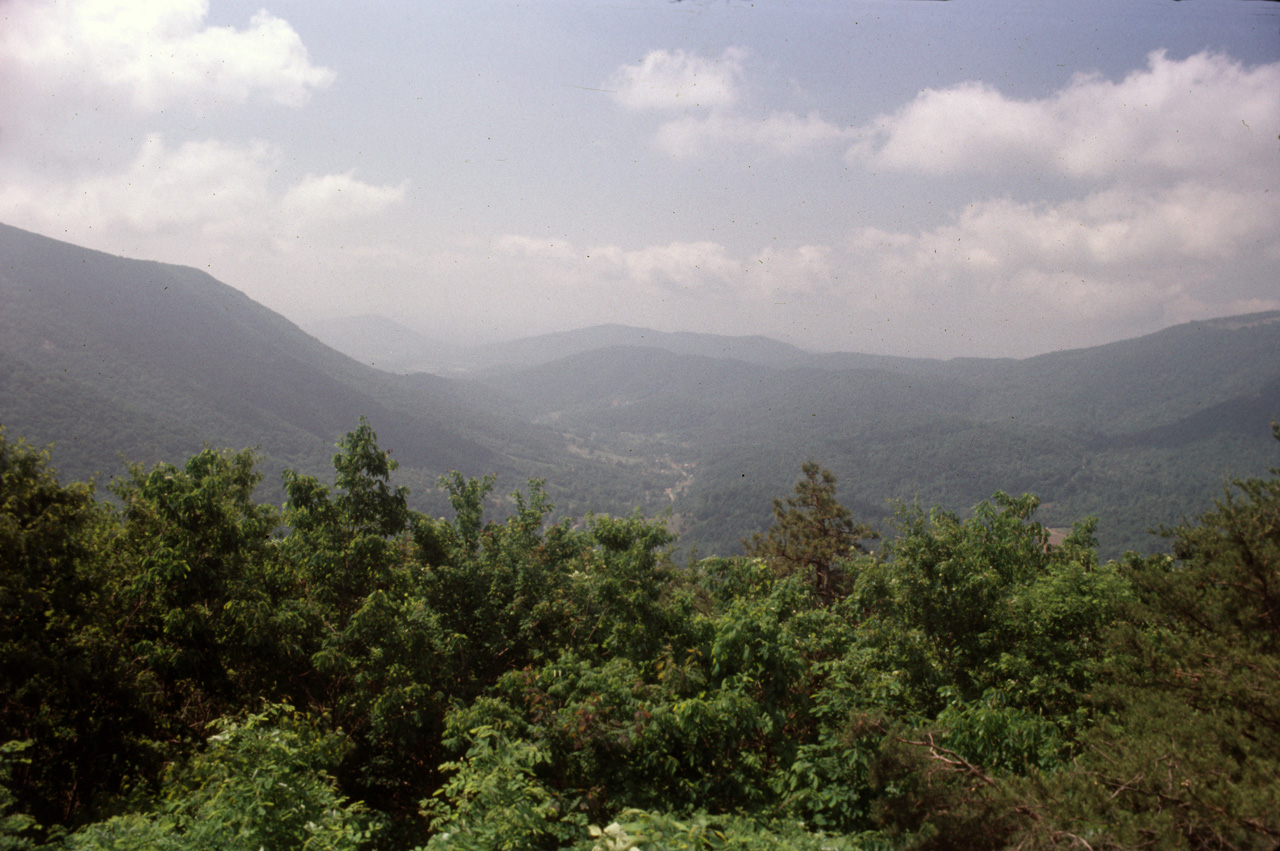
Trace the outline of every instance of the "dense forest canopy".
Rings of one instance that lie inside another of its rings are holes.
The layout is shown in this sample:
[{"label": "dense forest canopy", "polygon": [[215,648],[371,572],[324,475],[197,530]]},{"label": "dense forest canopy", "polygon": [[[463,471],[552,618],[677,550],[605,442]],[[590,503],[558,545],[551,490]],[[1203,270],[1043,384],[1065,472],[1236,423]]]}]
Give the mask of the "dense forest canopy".
[{"label": "dense forest canopy", "polygon": [[861,527],[838,502],[835,476],[807,463],[793,495],[774,502],[772,529],[749,542],[746,556],[675,563],[666,526],[639,514],[557,519],[539,482],[512,496],[513,511],[499,522],[484,515],[494,478],[444,477],[452,520],[417,512],[368,422],[340,441],[332,486],[304,473],[285,473],[282,508],[255,500],[255,454],[205,449],[183,463],[134,468],[101,496],[90,483],[61,483],[44,452],[7,433],[0,446],[0,848],[126,849],[863,848],[1273,848],[1280,844],[1280,596],[1280,473],[1236,482],[1201,519],[1168,530],[1172,553],[1099,561],[1090,518],[1056,543],[1036,520],[1037,498],[997,493],[965,515],[906,502],[884,529]]}]

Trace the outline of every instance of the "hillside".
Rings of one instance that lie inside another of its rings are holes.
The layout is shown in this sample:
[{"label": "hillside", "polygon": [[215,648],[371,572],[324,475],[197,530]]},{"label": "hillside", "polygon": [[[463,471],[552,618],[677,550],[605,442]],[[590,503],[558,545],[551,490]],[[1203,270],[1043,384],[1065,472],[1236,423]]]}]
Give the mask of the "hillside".
[{"label": "hillside", "polygon": [[448,347],[383,316],[365,315],[311,322],[306,329],[318,339],[357,360],[395,373],[428,372],[445,375],[503,372],[513,367],[535,367],[591,351],[622,346],[656,348],[679,354],[732,359],[763,365],[782,365],[815,362],[815,356],[799,348],[761,336],[731,336],[686,332],[665,332],[617,324],[603,325],[481,345]]},{"label": "hillside", "polygon": [[[517,469],[497,448],[511,441],[501,418],[474,410],[444,382],[398,377],[367,367],[319,343],[287,320],[204,273],[191,268],[117,258],[0,225],[0,379],[4,402],[0,412],[6,428],[37,443],[55,442],[54,461],[69,477],[120,473],[120,458],[146,463],[183,457],[207,442],[224,447],[259,446],[272,473],[285,465],[323,470],[337,438],[366,416],[405,466],[434,473],[457,467],[472,472]],[[526,430],[536,445],[538,434]]]},{"label": "hillside", "polygon": [[666,452],[683,470],[673,508],[685,536],[720,552],[738,539],[721,536],[720,530],[760,527],[768,520],[766,494],[783,492],[803,460],[816,457],[840,475],[843,498],[871,523],[892,511],[886,500],[921,500],[963,510],[998,490],[1037,493],[1045,502],[1046,520],[1065,526],[1081,516],[1098,515],[1104,552],[1161,546],[1145,532],[1154,523],[1172,523],[1204,509],[1228,475],[1260,474],[1276,461],[1268,438],[1269,422],[1280,415],[1280,313],[1185,324],[1140,339],[1023,360],[918,361],[860,356],[815,356],[790,367],[684,355],[660,348],[607,348],[488,378],[487,384],[510,396],[524,415],[572,434],[627,451]]},{"label": "hillside", "polygon": [[684,545],[705,552],[735,552],[739,540],[769,523],[770,498],[788,490],[804,460],[814,457],[839,475],[842,498],[861,519],[881,527],[898,499],[964,511],[997,490],[1037,493],[1045,502],[1040,517],[1053,526],[1097,514],[1103,553],[1164,546],[1145,529],[1205,510],[1227,475],[1257,475],[1276,464],[1268,424],[1280,415],[1280,312],[1191,323],[1132,340],[1027,359],[918,360],[858,354],[813,354],[773,341],[606,326],[471,349],[426,348],[419,354],[450,366],[444,374],[392,374],[367,363],[414,363],[413,345],[436,346],[377,316],[346,324],[349,346],[385,344],[380,356],[354,358],[334,350],[238,291],[193,268],[117,258],[0,225],[0,424],[39,445],[54,443],[53,462],[69,478],[118,475],[126,462],[181,460],[205,445],[260,448],[268,493],[277,496],[283,467],[324,475],[336,440],[366,416],[402,466],[398,476],[425,509],[445,510],[436,478],[446,470],[499,474],[498,494],[539,476],[562,514],[667,512]]}]

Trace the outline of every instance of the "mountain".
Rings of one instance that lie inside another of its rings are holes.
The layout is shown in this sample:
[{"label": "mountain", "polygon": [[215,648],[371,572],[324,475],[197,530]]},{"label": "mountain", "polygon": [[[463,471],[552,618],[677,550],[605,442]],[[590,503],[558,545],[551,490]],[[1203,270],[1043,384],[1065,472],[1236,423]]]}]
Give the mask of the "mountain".
[{"label": "mountain", "polygon": [[381,315],[363,315],[311,322],[306,330],[328,345],[360,361],[394,373],[427,372],[448,376],[500,371],[541,365],[590,351],[621,346],[657,348],[674,353],[740,360],[751,364],[776,365],[806,362],[815,357],[803,349],[762,336],[732,336],[687,332],[664,332],[614,323],[482,345],[448,347]]},{"label": "mountain", "polygon": [[[405,467],[437,473],[454,467],[473,472],[521,467],[503,457],[501,447],[510,441],[503,418],[474,410],[442,380],[408,379],[372,369],[319,343],[287,320],[201,271],[186,267],[114,257],[0,225],[0,397],[0,418],[11,434],[21,434],[36,443],[55,442],[54,460],[65,476],[120,473],[121,461],[181,460],[206,442],[235,448],[259,446],[272,473],[285,466],[324,470],[336,439],[366,416]],[[524,430],[537,444],[536,431]]]},{"label": "mountain", "polygon": [[364,314],[356,316],[314,321],[304,326],[304,330],[328,346],[360,362],[390,373],[404,374],[419,372],[447,375],[460,369],[455,348],[447,346],[386,317],[373,314]]},{"label": "mountain", "polygon": [[767,494],[785,493],[804,459],[815,457],[839,474],[843,499],[873,523],[891,510],[885,500],[919,500],[962,510],[998,491],[1034,492],[1045,500],[1040,519],[1062,527],[1089,514],[1098,516],[1104,552],[1160,547],[1146,529],[1206,510],[1227,476],[1260,474],[1276,462],[1269,424],[1280,415],[1280,312],[1178,325],[1140,339],[1026,359],[966,359],[927,361],[862,356],[799,358],[790,367],[678,354],[662,348],[610,347],[483,378],[487,385],[506,395],[521,415],[625,456],[641,453],[669,459],[675,521],[687,538],[719,551],[734,544],[724,531],[759,527],[768,522]]},{"label": "mountain", "polygon": [[[740,539],[769,524],[771,498],[789,492],[803,461],[813,457],[839,475],[841,499],[862,519],[882,528],[895,499],[965,511],[997,490],[1036,493],[1045,501],[1037,518],[1056,527],[1095,514],[1104,554],[1163,546],[1144,530],[1206,510],[1228,475],[1256,475],[1277,464],[1269,423],[1280,416],[1280,312],[1189,323],[1136,339],[1031,358],[930,360],[809,352],[764,338],[666,333],[615,325],[452,351],[382,318],[365,317],[324,332],[363,356],[341,354],[240,292],[193,268],[114,257],[0,225],[0,420],[9,435],[53,446],[53,462],[67,479],[120,474],[126,462],[182,461],[203,446],[259,447],[268,494],[278,499],[281,468],[326,475],[335,441],[365,416],[401,465],[396,478],[413,489],[417,506],[437,513],[448,508],[435,479],[446,470],[498,474],[500,493],[538,476],[563,515],[666,511],[683,544],[705,553],[733,551]],[[393,374],[415,359],[448,365],[438,373]]]}]

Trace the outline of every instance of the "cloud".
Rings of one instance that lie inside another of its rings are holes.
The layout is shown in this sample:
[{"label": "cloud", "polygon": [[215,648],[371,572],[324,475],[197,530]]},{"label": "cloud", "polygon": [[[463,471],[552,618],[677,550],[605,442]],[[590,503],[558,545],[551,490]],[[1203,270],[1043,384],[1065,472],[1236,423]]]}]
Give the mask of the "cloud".
[{"label": "cloud", "polygon": [[8,0],[0,38],[0,184],[0,218],[16,225],[46,230],[101,249],[148,257],[181,260],[193,248],[207,257],[293,250],[311,240],[327,241],[335,224],[373,217],[405,198],[406,185],[378,185],[358,180],[352,172],[288,176],[286,155],[274,144],[254,139],[185,138],[174,128],[166,135],[146,126],[171,110],[201,114],[220,107],[231,111],[251,101],[298,108],[334,78],[333,71],[312,63],[298,33],[285,21],[260,10],[241,28],[208,25],[208,0],[71,0]]},{"label": "cloud", "polygon": [[[1137,324],[1145,329],[1232,312],[1280,308],[1280,297],[1258,298],[1256,279],[1223,275],[1228,263],[1241,256],[1280,256],[1280,199],[1260,191],[1251,193],[1205,185],[1180,184],[1155,193],[1112,188],[1058,205],[1021,202],[1005,198],[973,203],[948,224],[916,233],[894,233],[867,227],[854,232],[847,245],[847,264],[877,283],[877,294],[897,311],[923,313],[937,309],[979,317],[999,315],[1015,306],[1027,327],[1045,326],[1039,346],[1092,334],[1106,340],[1108,333]],[[1026,333],[1019,347],[1036,352],[1034,334]]]},{"label": "cloud", "polygon": [[1100,343],[1195,319],[1280,308],[1272,273],[1280,254],[1280,193],[1184,180],[1155,190],[1127,184],[1106,187],[1063,202],[1025,201],[1006,196],[974,201],[938,225],[917,230],[853,229],[844,242],[790,244],[743,251],[712,241],[682,241],[642,246],[578,246],[566,240],[506,235],[491,247],[491,268],[472,267],[461,277],[503,281],[487,298],[511,308],[512,333],[525,320],[547,330],[565,327],[566,316],[583,325],[606,321],[645,322],[664,328],[684,328],[694,314],[723,333],[783,334],[787,327],[808,345],[924,356],[974,355],[1017,356]]},{"label": "cloud", "polygon": [[133,159],[117,171],[52,180],[47,177],[11,178],[0,186],[0,219],[55,231],[73,233],[86,242],[110,249],[113,239],[135,239],[139,236],[198,233],[212,244],[221,242],[230,250],[235,244],[259,243],[272,234],[282,246],[281,234],[297,237],[298,233],[324,224],[374,216],[404,198],[405,186],[382,186],[361,182],[350,174],[308,175],[292,186],[275,187],[275,175],[283,156],[275,146],[259,141],[239,145],[218,140],[189,141],[172,148],[159,133],[145,138]]},{"label": "cloud", "polygon": [[351,172],[318,176],[307,174],[302,181],[289,189],[280,202],[281,211],[290,219],[303,222],[321,220],[339,221],[376,215],[404,199],[407,184],[403,183],[397,186],[379,186],[356,180]]},{"label": "cloud", "polygon": [[4,28],[0,32],[0,67],[13,89],[22,91],[26,105],[52,99],[64,110],[70,98],[95,106],[109,101],[146,114],[171,106],[202,110],[221,104],[241,104],[255,98],[294,107],[304,104],[315,89],[329,85],[335,73],[312,63],[298,33],[287,23],[265,11],[254,13],[246,29],[208,26],[208,0],[167,0],[161,4],[144,0],[80,0],[71,3],[48,0],[9,0]]},{"label": "cloud", "polygon": [[846,142],[852,131],[832,125],[814,111],[803,117],[791,112],[749,110],[742,105],[745,51],[731,46],[716,59],[687,54],[682,51],[653,50],[637,65],[623,65],[605,84],[615,92],[614,99],[629,111],[683,111],[682,117],[661,122],[653,138],[659,149],[679,158],[698,156],[725,145],[746,145],[791,155],[831,142]]},{"label": "cloud", "polygon": [[715,59],[686,54],[682,51],[652,50],[639,63],[620,67],[607,83],[608,87],[615,92],[614,99],[627,110],[678,110],[691,108],[706,109],[726,108],[735,105],[739,95],[738,88],[746,51],[731,46]]},{"label": "cloud", "polygon": [[161,230],[211,226],[252,216],[270,203],[266,187],[279,152],[262,142],[241,147],[214,140],[185,143],[170,149],[159,134],[146,137],[132,161],[119,171],[63,180],[36,179],[25,182],[10,178],[0,190],[0,212],[7,220],[40,221],[50,224],[71,223],[84,229],[126,228],[135,232],[154,233]]},{"label": "cloud", "polygon": [[1076,178],[1165,180],[1190,175],[1248,181],[1275,171],[1280,122],[1280,62],[1249,68],[1224,55],[1201,52],[1178,62],[1161,51],[1150,53],[1147,66],[1114,83],[1097,75],[1077,75],[1067,86],[1047,98],[1015,100],[982,83],[970,82],[940,90],[926,89],[913,102],[862,127],[863,141],[849,149],[849,159],[866,161],[874,166],[936,175],[962,173],[1008,173],[1011,169],[1048,171]]},{"label": "cloud", "polygon": [[832,249],[822,245],[768,246],[749,253],[738,253],[715,241],[694,241],[630,247],[608,244],[581,247],[564,240],[542,239],[513,234],[494,239],[492,256],[518,264],[508,278],[533,292],[553,287],[562,295],[576,299],[594,292],[609,291],[612,299],[625,298],[635,301],[670,299],[695,299],[710,303],[772,303],[781,297],[816,296],[830,291],[835,274]]},{"label": "cloud", "polygon": [[[1248,68],[1221,54],[1200,53],[1179,61],[1155,51],[1144,66],[1116,82],[1083,74],[1046,98],[1018,100],[976,81],[924,92],[903,107],[863,128],[861,141],[849,149],[848,158],[875,168],[942,178],[972,174],[999,176],[1007,194],[975,199],[942,224],[911,233],[859,228],[846,244],[848,265],[876,283],[878,304],[918,324],[968,328],[978,340],[984,323],[1000,319],[1011,331],[988,349],[1029,353],[1114,339],[1193,319],[1280,308],[1272,271],[1280,255],[1280,175],[1276,169],[1280,130],[1280,63]],[[1051,201],[1025,197],[1028,175],[1064,177],[1080,194]]]}]

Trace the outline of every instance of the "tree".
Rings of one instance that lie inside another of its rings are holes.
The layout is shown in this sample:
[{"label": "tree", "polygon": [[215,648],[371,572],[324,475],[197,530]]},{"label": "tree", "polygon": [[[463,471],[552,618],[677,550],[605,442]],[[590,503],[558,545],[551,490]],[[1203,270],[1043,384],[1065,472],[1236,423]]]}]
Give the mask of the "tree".
[{"label": "tree", "polygon": [[180,467],[163,462],[148,471],[137,465],[112,488],[122,505],[120,530],[110,544],[116,574],[105,590],[117,615],[116,633],[141,675],[150,678],[165,704],[164,712],[182,723],[173,734],[188,738],[199,737],[208,722],[242,706],[248,698],[275,688],[275,671],[288,667],[279,657],[282,630],[275,625],[281,592],[272,555],[271,537],[280,522],[277,509],[255,503],[253,493],[261,479],[252,451],[229,452],[205,448]]},{"label": "tree", "polygon": [[338,763],[346,744],[341,734],[327,733],[286,705],[273,705],[244,718],[218,720],[206,749],[172,770],[166,792],[152,811],[114,817],[85,827],[68,838],[69,851],[120,851],[145,848],[163,851],[197,851],[214,848],[230,851],[290,851],[355,851],[367,845],[376,827],[360,805],[345,800],[329,770]]},{"label": "tree", "polygon": [[846,564],[850,557],[865,550],[862,541],[876,538],[877,534],[868,527],[854,522],[850,511],[836,500],[837,479],[834,474],[810,460],[802,465],[803,476],[795,486],[795,493],[784,501],[778,497],[773,500],[774,523],[766,534],[757,533],[743,543],[748,555],[766,559],[780,576],[802,573],[811,576],[815,592],[825,605],[847,592]]},{"label": "tree", "polygon": [[23,441],[9,442],[0,430],[0,745],[14,740],[31,742],[21,761],[10,764],[11,788],[19,809],[47,826],[79,819],[103,793],[111,793],[151,762],[146,739],[148,723],[141,696],[125,668],[110,625],[114,613],[104,595],[107,573],[106,543],[116,530],[111,512],[95,500],[92,484],[62,485],[48,465],[48,455]]},{"label": "tree", "polygon": [[[1055,817],[1038,822],[1041,845],[1049,828],[1085,836],[1094,848],[1135,846],[1153,836],[1178,837],[1187,848],[1276,848],[1280,843],[1280,711],[1280,505],[1280,469],[1272,469],[1270,478],[1236,480],[1210,513],[1170,530],[1174,556],[1128,557],[1124,566],[1136,600],[1114,633],[1111,699],[1120,705],[1116,722],[1099,728],[1077,770],[1047,788],[1044,806]],[[1280,441],[1280,425],[1272,429]]]}]

